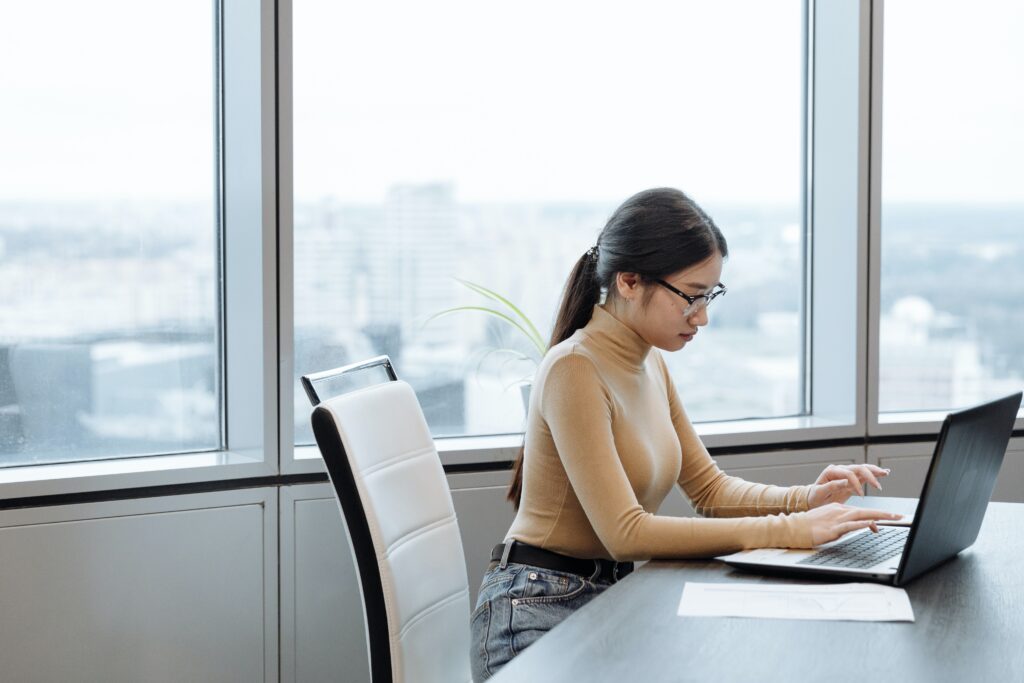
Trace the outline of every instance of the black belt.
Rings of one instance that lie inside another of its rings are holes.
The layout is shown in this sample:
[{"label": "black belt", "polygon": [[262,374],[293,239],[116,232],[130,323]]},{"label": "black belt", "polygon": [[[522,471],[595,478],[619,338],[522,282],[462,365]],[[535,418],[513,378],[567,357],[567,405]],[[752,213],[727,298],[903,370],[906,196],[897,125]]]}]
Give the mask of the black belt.
[{"label": "black belt", "polygon": [[595,578],[613,583],[623,578],[634,570],[634,562],[619,562],[603,559],[584,559],[571,557],[512,540],[508,545],[500,544],[494,547],[491,554],[492,566],[503,566],[509,562],[523,564],[580,575],[586,579],[598,574]]}]

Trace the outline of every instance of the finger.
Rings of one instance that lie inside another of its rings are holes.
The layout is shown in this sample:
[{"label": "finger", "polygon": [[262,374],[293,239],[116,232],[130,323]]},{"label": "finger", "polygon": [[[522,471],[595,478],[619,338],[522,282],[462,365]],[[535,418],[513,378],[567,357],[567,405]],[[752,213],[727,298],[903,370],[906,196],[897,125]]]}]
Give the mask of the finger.
[{"label": "finger", "polygon": [[853,531],[869,527],[874,522],[861,520],[861,521],[840,522],[834,529],[838,534],[836,539]]},{"label": "finger", "polygon": [[852,495],[860,496],[864,493],[861,487],[861,483],[854,471],[848,469],[844,469],[845,480],[849,485],[852,491]]},{"label": "finger", "polygon": [[880,491],[882,488],[874,474],[868,466],[864,465],[857,466],[857,471],[861,478],[871,484],[875,488]]},{"label": "finger", "polygon": [[844,506],[846,513],[843,517],[847,520],[877,520],[898,519],[903,516],[900,514],[876,509],[860,508],[852,506]]},{"label": "finger", "polygon": [[877,476],[882,477],[887,476],[891,472],[891,468],[884,468],[871,464],[865,466],[870,469],[871,472]]}]

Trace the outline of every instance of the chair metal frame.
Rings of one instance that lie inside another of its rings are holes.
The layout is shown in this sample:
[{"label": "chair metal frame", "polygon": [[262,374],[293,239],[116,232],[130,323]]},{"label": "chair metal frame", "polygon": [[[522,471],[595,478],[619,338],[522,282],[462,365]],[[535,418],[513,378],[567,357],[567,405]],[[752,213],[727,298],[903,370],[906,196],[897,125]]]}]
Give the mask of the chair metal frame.
[{"label": "chair metal frame", "polygon": [[300,381],[307,396],[314,407],[318,406],[322,401],[314,386],[315,383],[336,378],[343,375],[380,366],[384,367],[391,381],[397,381],[398,378],[392,365],[390,358],[386,355],[382,355],[370,359],[333,369],[302,376]]}]

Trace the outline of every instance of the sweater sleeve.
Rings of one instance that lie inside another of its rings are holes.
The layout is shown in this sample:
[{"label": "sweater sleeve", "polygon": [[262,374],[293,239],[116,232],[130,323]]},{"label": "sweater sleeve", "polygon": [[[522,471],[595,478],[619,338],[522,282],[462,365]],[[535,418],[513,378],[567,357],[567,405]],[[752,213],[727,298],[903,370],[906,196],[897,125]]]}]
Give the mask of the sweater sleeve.
[{"label": "sweater sleeve", "polygon": [[540,399],[540,407],[573,490],[600,541],[613,559],[622,561],[638,559],[704,557],[756,547],[810,547],[809,532],[797,515],[787,515],[710,519],[659,516],[646,511],[639,503],[626,474],[616,448],[612,425],[613,399],[592,362],[581,354],[571,353],[554,361],[547,374]]},{"label": "sweater sleeve", "polygon": [[[702,516],[721,517],[755,516],[808,511],[808,497],[811,486],[795,486],[785,487],[749,482],[721,471],[697,434],[685,412],[671,377],[663,360],[659,360],[666,380],[671,418],[681,446],[683,462],[678,483],[693,504],[696,512]],[[792,538],[798,547],[811,547],[810,539]]]}]

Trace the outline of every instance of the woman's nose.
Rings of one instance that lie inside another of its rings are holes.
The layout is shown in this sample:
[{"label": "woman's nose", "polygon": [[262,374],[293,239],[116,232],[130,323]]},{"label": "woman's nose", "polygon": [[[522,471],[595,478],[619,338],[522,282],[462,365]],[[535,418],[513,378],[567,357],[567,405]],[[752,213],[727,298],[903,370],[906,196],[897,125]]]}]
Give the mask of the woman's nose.
[{"label": "woman's nose", "polygon": [[697,311],[690,315],[689,321],[696,326],[703,326],[707,325],[708,321],[707,307],[703,306]]}]

